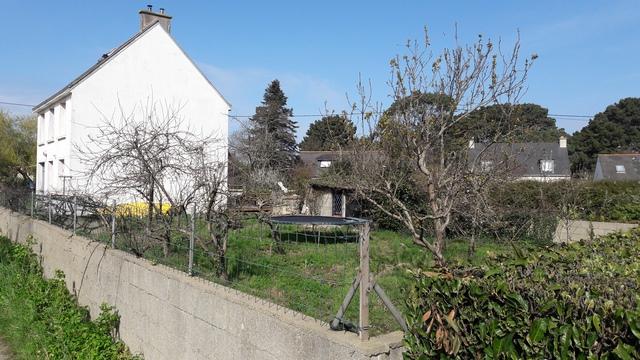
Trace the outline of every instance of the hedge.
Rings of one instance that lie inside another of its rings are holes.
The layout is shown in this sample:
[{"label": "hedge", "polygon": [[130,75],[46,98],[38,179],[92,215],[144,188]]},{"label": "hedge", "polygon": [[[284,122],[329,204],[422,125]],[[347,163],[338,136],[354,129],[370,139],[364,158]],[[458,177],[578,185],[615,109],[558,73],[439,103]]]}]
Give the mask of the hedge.
[{"label": "hedge", "polygon": [[640,229],[623,234],[619,233],[586,242],[548,247],[521,256],[513,255],[493,260],[482,268],[453,269],[446,272],[415,272],[415,288],[411,291],[407,301],[409,331],[405,335],[406,359],[452,358],[463,359],[553,359],[640,359]]},{"label": "hedge", "polygon": [[[501,185],[490,191],[492,207],[496,210],[495,220],[482,226],[483,235],[492,239],[496,233],[508,238],[511,233],[518,233],[521,238],[540,243],[550,242],[559,220],[564,218],[597,221],[631,222],[640,223],[640,182],[592,182],[574,180],[553,182],[516,181]],[[396,231],[403,231],[405,226],[363,201],[363,216],[371,218],[378,227]],[[451,236],[464,236],[470,232],[470,219],[455,213],[449,231]],[[428,212],[423,198],[413,190],[405,188],[401,189],[404,199],[412,209],[421,209]],[[527,224],[527,230],[523,232],[517,230]]]}]

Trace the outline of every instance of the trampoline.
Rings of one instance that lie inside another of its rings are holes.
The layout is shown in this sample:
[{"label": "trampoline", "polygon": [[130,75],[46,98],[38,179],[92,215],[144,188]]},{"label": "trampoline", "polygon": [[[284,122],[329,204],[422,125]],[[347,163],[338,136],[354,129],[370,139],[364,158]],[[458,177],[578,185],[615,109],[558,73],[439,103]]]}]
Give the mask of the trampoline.
[{"label": "trampoline", "polygon": [[275,216],[271,217],[271,222],[274,224],[284,224],[307,225],[332,225],[337,226],[360,225],[370,222],[369,220],[357,218],[349,218],[325,216],[294,215],[287,215],[283,216]]}]

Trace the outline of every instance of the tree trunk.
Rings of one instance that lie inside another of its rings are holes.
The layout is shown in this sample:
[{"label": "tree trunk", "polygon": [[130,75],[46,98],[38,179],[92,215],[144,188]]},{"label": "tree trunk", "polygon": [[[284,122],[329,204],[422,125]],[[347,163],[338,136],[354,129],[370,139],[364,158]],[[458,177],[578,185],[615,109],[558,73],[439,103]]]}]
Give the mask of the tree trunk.
[{"label": "tree trunk", "polygon": [[475,229],[473,229],[472,232],[470,240],[470,242],[468,250],[468,258],[470,258],[475,254],[476,248]]},{"label": "tree trunk", "polygon": [[435,232],[436,238],[434,244],[433,254],[436,262],[436,267],[446,267],[446,262],[443,253],[444,249],[445,235],[445,229],[442,225],[442,221],[439,219],[435,219]]},{"label": "tree trunk", "polygon": [[226,282],[229,280],[227,269],[226,258],[226,251],[219,249],[217,252],[217,274],[219,278]]}]

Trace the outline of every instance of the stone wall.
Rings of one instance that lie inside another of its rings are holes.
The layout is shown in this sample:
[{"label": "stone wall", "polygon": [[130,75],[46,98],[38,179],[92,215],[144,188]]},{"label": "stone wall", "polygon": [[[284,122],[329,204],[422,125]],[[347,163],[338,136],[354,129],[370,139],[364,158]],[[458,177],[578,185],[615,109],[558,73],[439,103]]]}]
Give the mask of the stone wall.
[{"label": "stone wall", "polygon": [[638,224],[617,223],[611,222],[596,222],[576,220],[572,220],[567,222],[563,221],[559,221],[559,222],[554,235],[553,241],[557,243],[574,242],[582,240],[588,240],[592,238],[609,234],[618,231],[626,231],[638,226]]},{"label": "stone wall", "polygon": [[0,208],[0,233],[22,243],[33,238],[33,249],[40,257],[46,276],[51,276],[57,268],[65,272],[68,288],[77,295],[80,303],[89,307],[93,317],[97,315],[101,303],[113,304],[121,314],[120,337],[135,352],[141,353],[148,359],[377,359],[401,359],[401,333],[397,332],[374,338],[362,343],[355,334],[330,331],[326,325],[303,315],[226,287],[193,277],[179,271],[141,259],[124,252],[107,248],[104,244],[94,242],[43,222]]}]

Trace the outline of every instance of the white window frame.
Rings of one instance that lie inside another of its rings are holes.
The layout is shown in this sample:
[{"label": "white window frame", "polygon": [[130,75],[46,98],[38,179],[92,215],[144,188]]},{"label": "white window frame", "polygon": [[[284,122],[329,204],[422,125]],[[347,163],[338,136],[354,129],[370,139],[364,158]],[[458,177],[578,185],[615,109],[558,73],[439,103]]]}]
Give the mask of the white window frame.
[{"label": "white window frame", "polygon": [[546,174],[550,173],[554,173],[555,167],[555,165],[554,160],[550,159],[543,159],[541,160],[540,161],[540,168],[541,172]]},{"label": "white window frame", "polygon": [[626,169],[624,165],[615,165],[615,169],[617,174],[626,174]]},{"label": "white window frame", "polygon": [[481,171],[484,172],[489,172],[493,170],[494,166],[494,162],[490,160],[482,160],[480,164]]},{"label": "white window frame", "polygon": [[42,114],[38,114],[37,122],[37,139],[38,145],[44,145],[45,143],[45,135],[46,129],[45,116],[46,112]]},{"label": "white window frame", "polygon": [[48,115],[45,120],[47,129],[47,133],[46,140],[49,144],[55,140],[55,127],[56,121],[55,123],[56,112],[54,106],[47,111]]},{"label": "white window frame", "polygon": [[330,160],[320,160],[319,163],[319,167],[322,168],[328,168],[332,165],[332,161]]},{"label": "white window frame", "polygon": [[59,111],[57,111],[57,122],[56,120],[57,133],[56,138],[59,140],[66,138],[66,129],[68,116],[67,112],[68,112],[67,102],[63,102],[59,104]]}]

